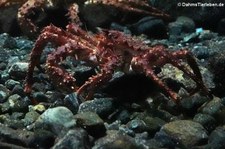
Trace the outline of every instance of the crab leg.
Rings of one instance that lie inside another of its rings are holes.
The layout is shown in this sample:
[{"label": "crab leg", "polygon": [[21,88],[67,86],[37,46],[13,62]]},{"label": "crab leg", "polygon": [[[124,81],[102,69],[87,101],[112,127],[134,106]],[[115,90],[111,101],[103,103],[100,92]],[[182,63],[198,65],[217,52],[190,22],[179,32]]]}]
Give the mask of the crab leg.
[{"label": "crab leg", "polygon": [[31,91],[32,82],[33,78],[33,72],[35,67],[39,65],[40,58],[44,48],[49,41],[57,46],[63,45],[63,44],[67,43],[66,33],[62,30],[52,25],[51,25],[43,29],[43,30],[41,34],[37,40],[35,44],[35,46],[32,50],[30,57],[30,62],[28,68],[28,70],[25,82],[26,82],[24,90],[26,93],[30,93]]},{"label": "crab leg", "polygon": [[121,58],[113,55],[115,54],[111,52],[109,53],[108,52],[104,54],[110,54],[112,56],[102,60],[103,62],[100,69],[102,70],[101,72],[96,75],[91,77],[88,81],[84,82],[86,83],[80,87],[77,91],[77,95],[79,96],[83,93],[89,91],[85,98],[83,99],[87,100],[91,99],[95,90],[99,87],[102,86],[108,82],[112,77],[112,75],[115,69],[121,66]]},{"label": "crab leg", "polygon": [[[200,88],[202,91],[208,95],[209,95],[209,91],[204,84],[202,79],[202,75],[201,74],[197,63],[195,59],[191,53],[189,51],[185,50],[180,50],[172,53],[171,64],[173,65],[184,72],[187,75],[196,82],[197,86],[196,90],[197,89]],[[180,60],[183,60],[186,59],[193,72],[193,73],[188,70],[185,66],[180,63]]]},{"label": "crab leg", "polygon": [[159,17],[163,18],[167,20],[171,20],[171,17],[169,15],[158,9],[149,5],[148,4],[147,0],[138,0],[140,1],[134,0],[119,0],[115,1],[109,0],[90,0],[84,3],[87,3],[85,4],[94,3],[100,3],[106,5],[112,6],[114,7],[121,8],[126,12],[133,12],[141,14],[151,15],[152,16]]},{"label": "crab leg", "polygon": [[146,58],[141,57],[137,57],[132,60],[133,62],[132,67],[134,71],[140,71],[144,73],[147,77],[151,78],[151,80],[153,80],[164,92],[172,98],[174,102],[178,103],[180,99],[180,97],[178,95],[162,82],[154,72],[154,69],[149,65],[148,64],[148,59]]}]

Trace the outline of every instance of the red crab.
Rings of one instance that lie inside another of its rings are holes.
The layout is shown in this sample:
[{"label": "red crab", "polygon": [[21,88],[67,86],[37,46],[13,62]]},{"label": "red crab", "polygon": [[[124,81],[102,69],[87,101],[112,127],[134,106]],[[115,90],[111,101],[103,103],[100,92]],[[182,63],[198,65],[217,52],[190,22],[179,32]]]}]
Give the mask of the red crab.
[{"label": "red crab", "polygon": [[[124,12],[132,12],[134,13],[148,15],[160,17],[165,19],[169,19],[171,17],[165,13],[164,12],[153,7],[148,5],[148,4],[147,0],[27,0],[18,11],[18,16],[17,16],[19,24],[20,25],[22,30],[26,35],[31,36],[38,31],[38,28],[30,17],[31,14],[36,12],[34,11],[38,9],[44,10],[51,9],[67,9],[68,11],[68,15],[70,22],[81,24],[79,17],[78,18],[79,9],[88,5],[90,5],[109,6],[108,10],[109,9],[113,8],[112,7]],[[95,16],[100,15],[98,11],[94,11],[96,12]],[[13,0],[16,1],[20,1],[18,0]],[[5,0],[8,1],[10,0]],[[100,12],[103,13],[105,12]]]},{"label": "red crab", "polygon": [[[48,55],[46,62],[46,71],[52,81],[60,88],[66,88],[71,90],[69,91],[77,91],[78,95],[87,99],[91,99],[93,94],[98,87],[103,85],[109,81],[112,77],[112,74],[117,70],[121,70],[125,72],[131,71],[131,70],[137,73],[142,73],[153,80],[162,90],[167,95],[172,98],[175,102],[179,102],[180,97],[160,80],[154,72],[155,68],[159,68],[168,63],[171,64],[179,69],[196,82],[197,88],[207,93],[209,93],[203,82],[202,77],[194,57],[188,50],[181,50],[173,52],[168,51],[163,45],[156,45],[151,47],[147,45],[141,40],[129,35],[126,35],[122,32],[111,30],[105,30],[101,31],[97,34],[91,35],[89,34],[78,26],[74,24],[69,24],[66,31],[52,25],[45,27],[38,38],[33,49],[32,49],[28,72],[25,82],[25,92],[30,93],[32,89],[32,81],[34,68],[39,65],[40,57],[45,46],[49,42],[56,46],[55,50]],[[100,72],[96,75],[91,77],[80,87],[76,87],[76,79],[64,69],[59,66],[59,63],[69,56],[73,57],[78,60],[84,61],[100,68]],[[190,68],[183,64],[185,60],[190,67]]]}]

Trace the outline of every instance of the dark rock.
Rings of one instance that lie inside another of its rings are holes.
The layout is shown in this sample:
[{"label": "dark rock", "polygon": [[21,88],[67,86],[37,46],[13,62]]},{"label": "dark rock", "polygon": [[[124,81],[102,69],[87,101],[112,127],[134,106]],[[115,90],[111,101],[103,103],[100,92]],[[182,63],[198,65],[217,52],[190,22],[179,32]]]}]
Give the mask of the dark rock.
[{"label": "dark rock", "polygon": [[0,32],[3,33],[8,33],[13,36],[16,36],[21,34],[21,31],[17,22],[17,15],[18,11],[17,10],[19,9],[19,5],[11,5],[11,6],[3,8],[1,8],[0,17]]},{"label": "dark rock", "polygon": [[159,118],[156,117],[156,118],[151,117],[147,116],[148,117],[140,118],[142,119],[137,118],[127,123],[128,128],[132,130],[137,133],[148,132],[148,133],[150,136],[154,136],[157,131],[165,124],[165,122]]},{"label": "dark rock", "polygon": [[202,41],[214,39],[218,36],[218,34],[213,32],[209,30],[202,30],[204,31],[200,32],[199,37],[198,37],[200,41]]},{"label": "dark rock", "polygon": [[26,75],[26,73],[28,69],[28,63],[24,62],[18,62],[14,63],[11,67],[10,66],[9,73],[12,78],[20,79],[24,79]]},{"label": "dark rock", "polygon": [[100,117],[105,118],[109,116],[113,111],[114,107],[113,106],[113,99],[111,98],[94,98],[96,99],[84,102],[80,105],[78,113],[86,112],[88,111],[97,113]]},{"label": "dark rock", "polygon": [[182,146],[191,147],[197,145],[201,145],[201,144],[206,142],[208,137],[206,130],[205,130],[201,124],[188,120],[178,120],[166,124],[160,129],[161,134],[165,134],[164,133],[168,135],[167,137],[169,137],[176,142],[176,143],[181,145]]},{"label": "dark rock", "polygon": [[[44,89],[48,91],[44,92],[45,96],[47,96],[44,98],[42,100],[46,100],[46,98],[47,97],[47,100],[46,102],[53,103],[55,103],[55,106],[53,104],[52,107],[61,106],[63,105],[63,99],[65,96],[65,94],[64,93],[59,91],[55,91],[54,89],[51,89],[47,87]],[[42,84],[38,84],[40,85]],[[42,86],[38,86],[40,87]],[[40,92],[42,92],[41,90]],[[44,102],[46,101],[42,101]]]},{"label": "dark rock", "polygon": [[5,70],[7,66],[8,65],[4,62],[0,62],[0,70]]},{"label": "dark rock", "polygon": [[95,137],[100,137],[104,135],[105,135],[106,127],[105,129],[104,122],[96,113],[92,112],[84,112],[82,113],[76,114],[75,117],[77,125],[84,128],[89,134]]},{"label": "dark rock", "polygon": [[[217,48],[218,50],[218,54],[213,55],[215,56],[210,57],[209,61],[209,65],[210,69],[212,72],[214,76],[214,81],[216,86],[215,87],[212,91],[214,95],[221,97],[225,96],[225,91],[224,93],[225,87],[225,81],[223,73],[224,75],[225,73],[225,52],[223,51],[222,50],[225,44],[223,41],[220,45],[220,46],[222,46]],[[217,47],[213,47],[215,48]]]},{"label": "dark rock", "polygon": [[25,126],[27,126],[31,124],[37,120],[40,115],[39,113],[33,110],[29,111],[29,112],[25,114],[25,116],[23,120]]},{"label": "dark rock", "polygon": [[175,23],[176,21],[179,25],[180,23],[182,27],[182,32],[187,33],[191,33],[195,31],[195,23],[192,19],[191,17],[181,16],[180,16],[176,19]]},{"label": "dark rock", "polygon": [[69,130],[63,137],[58,140],[56,144],[51,148],[54,149],[60,149],[64,148],[75,149],[91,149],[91,143],[90,143],[88,135],[86,131],[80,128],[76,128],[76,129]]},{"label": "dark rock", "polygon": [[225,140],[224,142],[225,138],[225,127],[223,126],[224,127],[219,127],[212,132],[209,137],[209,141],[208,139],[209,144],[204,148],[206,149],[224,149],[225,147]]},{"label": "dark rock", "polygon": [[150,37],[159,38],[163,38],[167,37],[167,33],[166,26],[163,21],[163,20],[152,17],[145,17],[143,18],[136,23],[131,25],[130,25],[128,29],[132,31],[131,32],[137,35],[144,34]]},{"label": "dark rock", "polygon": [[139,119],[133,119],[135,120],[131,120],[131,121],[127,123],[128,128],[132,130],[137,133],[141,133],[145,131],[147,131],[147,127],[144,121]]},{"label": "dark rock", "polygon": [[132,34],[128,27],[127,26],[123,26],[114,22],[112,24],[111,22],[110,29],[115,30],[117,30],[125,33],[126,34]]},{"label": "dark rock", "polygon": [[201,112],[205,114],[208,114],[212,116],[218,113],[224,106],[222,103],[222,100],[220,98],[216,97],[214,97],[213,100],[212,100],[209,102],[205,104],[201,107]]},{"label": "dark rock", "polygon": [[195,25],[194,21],[190,18],[184,16],[180,16],[180,18],[179,16],[175,22],[173,22],[169,23],[168,27],[169,29],[169,33],[170,37],[172,35],[176,35],[178,36],[184,33],[191,33],[195,31]]},{"label": "dark rock", "polygon": [[34,93],[33,94],[33,98],[38,102],[47,102],[48,101],[48,97],[46,96],[47,95],[42,92],[36,92]]},{"label": "dark rock", "polygon": [[156,132],[160,130],[160,129],[166,122],[161,119],[157,117],[150,117],[148,116],[143,119],[143,120],[145,123],[147,127],[147,131],[151,137],[152,136],[155,135]]},{"label": "dark rock", "polygon": [[209,98],[201,95],[198,93],[195,94],[191,96],[184,97],[181,101],[181,104],[183,112],[185,112],[185,114],[192,116],[196,113],[200,106],[204,104],[205,102],[209,101]]},{"label": "dark rock", "polygon": [[48,148],[53,145],[54,137],[52,134],[47,131],[43,130],[37,131],[35,133],[30,131],[24,130],[15,130],[2,125],[0,125],[0,139],[5,142],[25,147],[31,147]]},{"label": "dark rock", "polygon": [[220,20],[218,24],[217,31],[220,35],[225,35],[225,28],[224,30],[225,22],[225,18],[224,18]]},{"label": "dark rock", "polygon": [[6,48],[13,49],[17,48],[17,44],[16,40],[12,37],[9,36],[4,42],[3,47]]},{"label": "dark rock", "polygon": [[73,93],[66,95],[64,99],[63,98],[64,103],[67,107],[69,109],[75,114],[78,112],[79,108],[81,102],[77,96],[77,95],[75,92]]},{"label": "dark rock", "polygon": [[1,83],[4,84],[10,77],[10,76],[7,72],[3,71],[5,72],[2,72],[0,79]]},{"label": "dark rock", "polygon": [[51,148],[49,147],[53,146],[54,141],[55,139],[55,135],[51,132],[47,130],[37,129],[39,130],[35,130],[32,142],[29,145],[29,146],[37,148]]},{"label": "dark rock", "polygon": [[199,46],[197,45],[195,46],[191,49],[190,49],[193,54],[199,59],[206,59],[212,56],[213,56],[214,53],[213,50],[206,46]]},{"label": "dark rock", "polygon": [[208,132],[210,132],[216,128],[217,123],[215,119],[216,118],[214,118],[211,116],[207,114],[205,114],[199,113],[195,115],[193,119],[193,121],[200,123]]},{"label": "dark rock", "polygon": [[12,94],[17,94],[21,96],[21,97],[24,96],[25,96],[24,89],[20,84],[16,85],[15,85],[12,90]]},{"label": "dark rock", "polygon": [[177,36],[181,35],[182,31],[182,24],[176,22],[172,22],[171,24],[170,22],[168,26],[169,30],[169,35],[171,36],[175,36],[173,35]]},{"label": "dark rock", "polygon": [[141,148],[146,149],[164,149],[162,144],[160,144],[160,142],[155,139],[145,140],[142,139],[140,143],[137,141],[138,146],[141,146]]},{"label": "dark rock", "polygon": [[158,141],[154,139],[149,139],[148,133],[146,132],[142,132],[144,133],[136,134],[135,139],[136,144],[139,146],[141,147],[139,148],[146,149],[157,149],[161,147]]},{"label": "dark rock", "polygon": [[2,115],[1,115],[0,119],[1,123],[10,128],[17,129],[23,129],[24,128],[24,124],[23,121],[22,121],[19,119],[11,118],[13,117],[6,114]]},{"label": "dark rock", "polygon": [[22,53],[25,51],[24,55],[25,54],[29,54],[30,53],[30,49],[34,48],[33,47],[34,42],[30,40],[26,39],[28,38],[21,37],[17,37],[14,39],[16,39],[18,50],[19,48]]},{"label": "dark rock", "polygon": [[29,149],[27,147],[23,147],[19,145],[17,145],[10,143],[0,142],[0,148],[9,149],[9,148],[12,149],[10,148],[17,149]]},{"label": "dark rock", "polygon": [[0,103],[2,103],[6,101],[8,96],[10,95],[10,91],[4,86],[1,84],[0,85]]},{"label": "dark rock", "polygon": [[220,110],[215,114],[215,118],[218,122],[219,124],[223,124],[224,126],[225,122],[225,106],[224,106],[220,109],[222,110]]},{"label": "dark rock", "polygon": [[106,136],[99,139],[95,142],[95,144],[92,149],[123,149],[139,149],[139,148],[135,142],[134,138],[133,138],[118,131],[112,130],[111,131],[107,131],[107,135]]},{"label": "dark rock", "polygon": [[118,114],[116,117],[117,120],[122,121],[120,122],[124,124],[127,123],[130,119],[130,114],[128,110],[125,109],[123,110],[119,113]]},{"label": "dark rock", "polygon": [[89,4],[91,5],[86,5],[81,9],[81,13],[85,22],[86,22],[88,28],[93,29],[96,27],[101,27],[106,28],[110,26],[110,24],[116,20],[116,17],[122,17],[117,15],[121,14],[115,9],[112,9],[112,7],[104,7],[103,5],[99,4]]},{"label": "dark rock", "polygon": [[6,81],[5,84],[6,87],[11,90],[17,85],[20,85],[20,82],[18,81],[12,80],[14,79],[10,79]]},{"label": "dark rock", "polygon": [[6,111],[11,110],[9,111],[18,112],[24,112],[28,111],[28,106],[30,103],[30,101],[28,99],[24,98],[23,98],[19,95],[18,94],[14,94],[14,95],[9,96],[8,100],[2,105],[5,105]]},{"label": "dark rock", "polygon": [[160,132],[157,132],[153,139],[154,140],[149,140],[150,142],[151,144],[151,142],[156,143],[157,146],[164,148],[175,148],[175,146],[180,146],[178,147],[182,146],[181,144],[175,141],[174,140],[174,139],[169,136],[169,135],[162,131],[158,131]]}]

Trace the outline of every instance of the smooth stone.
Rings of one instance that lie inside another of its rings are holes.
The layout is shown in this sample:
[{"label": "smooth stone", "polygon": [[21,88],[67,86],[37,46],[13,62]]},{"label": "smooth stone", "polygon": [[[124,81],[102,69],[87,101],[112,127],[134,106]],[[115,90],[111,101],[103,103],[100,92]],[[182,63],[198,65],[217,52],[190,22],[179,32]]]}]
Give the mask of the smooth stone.
[{"label": "smooth stone", "polygon": [[203,142],[207,142],[206,141],[208,138],[207,132],[202,125],[196,122],[188,120],[179,120],[171,122],[170,122],[166,124],[159,130],[167,135],[179,144],[183,145],[187,147],[196,146],[194,145],[199,145]]}]

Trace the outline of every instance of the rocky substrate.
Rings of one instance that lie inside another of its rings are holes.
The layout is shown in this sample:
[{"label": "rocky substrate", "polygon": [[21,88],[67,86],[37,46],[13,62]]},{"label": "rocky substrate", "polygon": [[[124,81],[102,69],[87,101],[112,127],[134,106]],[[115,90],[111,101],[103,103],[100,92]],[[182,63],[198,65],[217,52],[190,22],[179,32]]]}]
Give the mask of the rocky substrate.
[{"label": "rocky substrate", "polygon": [[[54,86],[49,80],[48,76],[41,70],[35,70],[33,91],[30,95],[26,95],[23,91],[24,81],[28,65],[29,54],[33,46],[34,42],[22,37],[10,37],[7,33],[0,34],[0,148],[13,148],[17,149],[34,148],[48,148],[59,149],[63,148],[78,149],[145,149],[168,148],[222,149],[225,148],[225,83],[223,77],[225,70],[225,37],[221,36],[208,30],[204,30],[200,28],[196,30],[194,22],[190,19],[185,17],[181,17],[168,25],[169,31],[169,35],[168,39],[158,40],[146,39],[146,43],[153,45],[159,43],[167,45],[170,50],[175,50],[183,48],[188,48],[198,59],[199,66],[203,75],[204,81],[214,96],[211,98],[205,96],[198,92],[192,95],[187,94],[187,90],[196,87],[194,83],[180,71],[169,65],[164,66],[158,75],[173,89],[183,98],[179,106],[162,94],[162,93],[149,79],[141,75],[137,74],[126,75],[122,72],[115,73],[113,79],[105,86],[97,91],[93,100],[81,103],[78,99],[75,93],[68,94],[64,93]],[[82,85],[87,78],[95,73],[95,69],[83,62],[79,62],[69,59],[60,64],[64,67],[77,78],[78,85]],[[144,24],[140,21],[135,27],[133,31],[137,31],[139,27],[144,33],[151,29],[151,25]],[[44,64],[47,54],[54,49],[47,47],[45,50],[41,59],[41,64],[44,69]],[[38,100],[39,104],[35,105],[32,104],[32,99]]]}]

